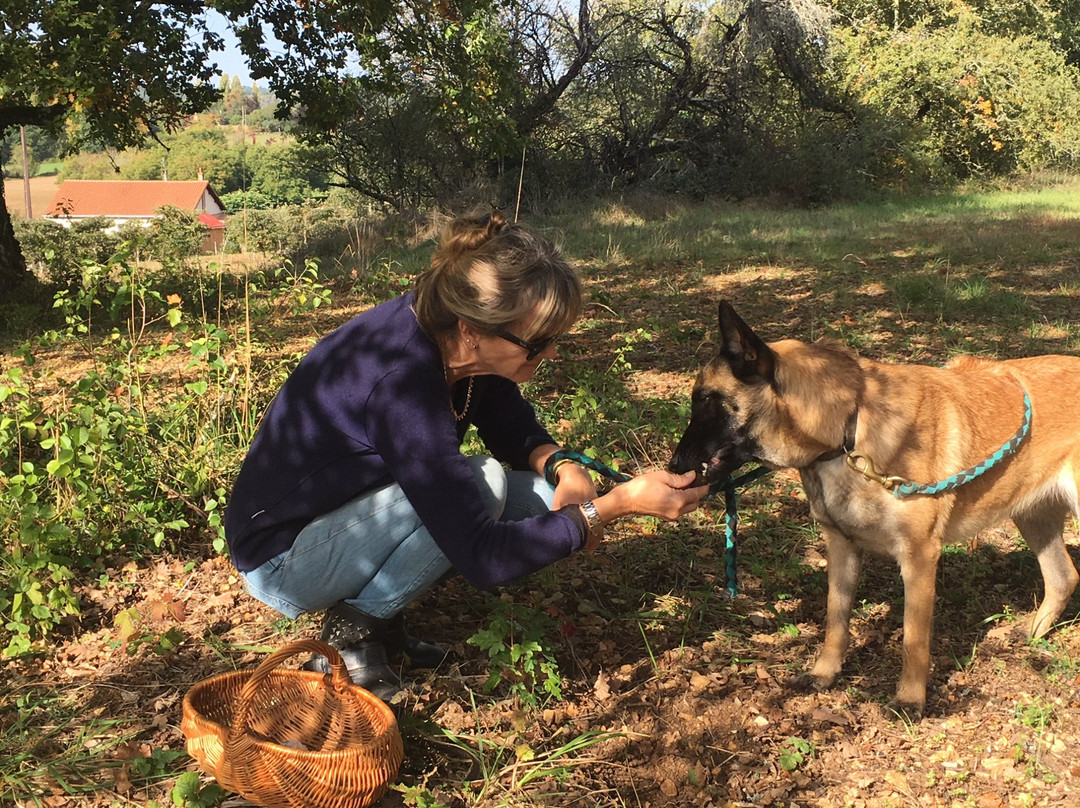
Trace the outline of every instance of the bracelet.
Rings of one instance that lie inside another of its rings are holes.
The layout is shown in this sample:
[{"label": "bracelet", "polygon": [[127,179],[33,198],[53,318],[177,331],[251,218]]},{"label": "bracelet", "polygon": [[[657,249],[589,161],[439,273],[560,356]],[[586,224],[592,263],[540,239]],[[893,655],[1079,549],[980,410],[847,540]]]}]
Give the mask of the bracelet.
[{"label": "bracelet", "polygon": [[597,508],[592,500],[587,500],[578,506],[585,518],[588,531],[591,536],[599,536],[603,534],[605,525],[598,512]]},{"label": "bracelet", "polygon": [[556,487],[558,470],[565,464],[574,462],[572,459],[564,457],[557,458],[552,461],[555,456],[554,453],[545,464],[544,471],[544,475],[545,479],[552,488]]}]

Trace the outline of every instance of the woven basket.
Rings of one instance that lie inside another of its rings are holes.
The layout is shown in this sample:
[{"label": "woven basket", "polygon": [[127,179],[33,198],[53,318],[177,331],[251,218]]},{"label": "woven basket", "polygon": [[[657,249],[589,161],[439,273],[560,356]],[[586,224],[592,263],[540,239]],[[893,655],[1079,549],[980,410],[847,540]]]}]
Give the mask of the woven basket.
[{"label": "woven basket", "polygon": [[[317,640],[301,640],[270,654],[255,670],[224,673],[205,680],[192,687],[184,698],[182,726],[188,753],[225,788],[267,808],[364,808],[380,798],[396,775],[403,758],[403,748],[395,717],[387,705],[367,690],[353,684],[338,651]],[[331,664],[332,674],[277,669],[285,659],[304,652],[325,655]]]}]

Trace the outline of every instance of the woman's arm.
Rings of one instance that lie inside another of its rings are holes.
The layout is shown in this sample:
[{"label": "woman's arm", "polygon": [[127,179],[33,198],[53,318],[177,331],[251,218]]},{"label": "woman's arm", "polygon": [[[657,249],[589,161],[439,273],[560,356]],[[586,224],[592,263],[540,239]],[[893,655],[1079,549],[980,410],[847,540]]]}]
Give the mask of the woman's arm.
[{"label": "woman's arm", "polygon": [[[579,504],[596,497],[597,493],[591,476],[585,468],[571,461],[560,464],[556,472],[556,484],[553,510],[557,510],[568,504]],[[554,444],[547,444],[536,448],[530,455],[529,465],[537,474],[544,476],[547,461],[553,453],[561,448]]]}]

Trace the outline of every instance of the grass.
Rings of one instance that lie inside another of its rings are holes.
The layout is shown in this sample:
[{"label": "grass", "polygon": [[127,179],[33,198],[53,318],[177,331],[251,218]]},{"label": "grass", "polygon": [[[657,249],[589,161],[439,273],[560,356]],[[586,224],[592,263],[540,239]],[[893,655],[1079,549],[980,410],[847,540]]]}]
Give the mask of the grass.
[{"label": "grass", "polygon": [[697,205],[650,198],[621,200],[574,213],[587,226],[569,228],[564,215],[541,219],[540,224],[563,240],[567,253],[580,262],[594,281],[594,300],[610,309],[615,319],[629,320],[621,300],[646,286],[658,318],[669,323],[672,316],[707,324],[718,296],[736,297],[741,308],[776,311],[776,301],[788,301],[770,336],[840,337],[881,358],[932,362],[959,351],[1010,353],[1078,350],[1080,335],[1071,316],[1080,306],[1074,247],[1080,220],[1080,181],[1070,180],[1046,189],[946,195],[808,210],[772,210],[718,203]]},{"label": "grass", "polygon": [[[892,266],[908,267],[923,260],[946,259],[956,266],[990,260],[1041,260],[1060,253],[1070,240],[1069,222],[1080,216],[1080,182],[1074,181],[1040,192],[994,192],[961,196],[945,195],[875,204],[843,205],[819,209],[763,209],[720,203],[701,205],[622,202],[596,208],[586,215],[587,226],[576,231],[563,230],[570,252],[592,264],[604,257],[648,263],[701,263],[705,269],[742,267],[761,261],[795,267],[812,265],[831,274],[841,268],[821,264],[857,265],[868,260]],[[1039,240],[1015,240],[1030,226],[1039,229]]]},{"label": "grass", "polygon": [[79,693],[61,693],[45,687],[21,689],[6,686],[0,693],[0,701],[9,703],[19,712],[0,724],[0,775],[0,801],[33,793],[36,785],[44,780],[53,782],[69,795],[94,790],[104,761],[114,757],[117,751],[134,737],[135,731],[127,720],[88,715]]}]

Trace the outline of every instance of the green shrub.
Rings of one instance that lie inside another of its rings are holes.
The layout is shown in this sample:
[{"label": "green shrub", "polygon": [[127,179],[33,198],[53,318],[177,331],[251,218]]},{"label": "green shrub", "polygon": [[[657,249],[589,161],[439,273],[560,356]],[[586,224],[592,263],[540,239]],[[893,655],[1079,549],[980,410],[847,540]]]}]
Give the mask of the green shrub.
[{"label": "green shrub", "polygon": [[562,700],[562,678],[555,658],[544,645],[545,637],[555,630],[555,621],[546,614],[522,605],[492,599],[489,600],[496,611],[488,627],[479,631],[469,639],[468,643],[487,653],[491,667],[483,688],[488,694],[505,685],[510,693],[534,708],[542,706],[551,699]]},{"label": "green shrub", "polygon": [[1003,176],[1020,169],[1075,166],[1080,152],[1080,76],[1048,42],[1027,36],[993,37],[981,31],[977,17],[963,13],[954,25],[935,28],[921,24],[900,32],[874,30],[836,33],[842,72],[851,96],[863,110],[869,136],[885,130],[871,121],[886,121],[890,139],[898,173],[943,181],[974,176]]},{"label": "green shrub", "polygon": [[[0,378],[0,649],[8,656],[31,652],[65,617],[79,613],[79,602],[71,583],[77,570],[110,553],[137,557],[198,539],[212,552],[226,553],[222,521],[227,481],[234,477],[264,406],[280,384],[281,364],[251,366],[229,332],[213,321],[191,319],[173,276],[157,272],[152,274],[119,256],[107,264],[84,264],[78,285],[56,292],[54,306],[64,326],[20,347]],[[262,313],[305,313],[329,302],[330,292],[318,279],[318,265],[309,260],[298,268],[282,267],[249,286],[254,341],[263,333]],[[34,356],[43,347],[88,357],[88,368],[73,376],[47,374]],[[268,381],[253,379],[259,372],[273,375]]]},{"label": "green shrub", "polygon": [[155,212],[159,215],[151,222],[150,229],[149,248],[152,256],[159,261],[165,270],[178,270],[186,260],[198,254],[209,231],[208,227],[200,222],[197,214],[174,206],[164,206]]},{"label": "green shrub", "polygon": [[69,228],[48,220],[14,220],[15,231],[28,265],[38,276],[51,286],[58,288],[70,288],[82,282],[84,267],[87,263],[103,264],[107,262],[118,249],[120,241],[116,235],[105,232],[112,222],[103,218],[74,220]]},{"label": "green shrub", "polygon": [[66,616],[78,612],[78,601],[69,584],[73,569],[105,554],[119,552],[137,555],[155,550],[190,527],[192,516],[205,520],[220,505],[221,435],[236,434],[235,425],[210,431],[210,387],[235,408],[223,368],[214,369],[200,352],[200,337],[187,342],[191,365],[200,370],[200,379],[173,390],[174,382],[148,369],[149,363],[184,349],[181,300],[149,288],[134,267],[121,263],[84,266],[82,285],[57,292],[55,305],[66,326],[43,337],[44,345],[63,344],[92,358],[90,369],[74,378],[45,377],[33,356],[40,344],[28,342],[17,352],[23,366],[11,366],[0,378],[0,518],[0,604],[9,655],[27,652]]},{"label": "green shrub", "polygon": [[265,252],[302,266],[308,258],[325,259],[338,259],[350,250],[350,231],[361,223],[353,210],[339,205],[314,203],[307,205],[290,205],[267,210],[247,210],[244,215],[230,216],[226,229],[226,240],[230,249],[244,249]]},{"label": "green shrub", "polygon": [[231,214],[236,214],[245,210],[265,210],[274,207],[274,202],[269,196],[257,191],[236,191],[221,195],[221,200],[227,212]]}]

